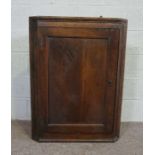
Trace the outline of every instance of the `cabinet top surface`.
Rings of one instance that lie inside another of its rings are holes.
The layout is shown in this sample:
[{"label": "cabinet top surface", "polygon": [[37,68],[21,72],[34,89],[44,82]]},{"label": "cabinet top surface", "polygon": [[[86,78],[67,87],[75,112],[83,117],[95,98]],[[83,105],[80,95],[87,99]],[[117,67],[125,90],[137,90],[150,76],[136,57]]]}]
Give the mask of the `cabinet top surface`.
[{"label": "cabinet top surface", "polygon": [[127,19],[119,18],[105,18],[101,16],[102,17],[67,17],[63,16],[65,17],[61,16],[32,16],[28,18],[31,20],[41,20],[45,21],[43,20],[48,21],[46,20],[57,22],[55,21],[71,22],[94,22],[99,23],[97,22],[106,23],[111,23],[115,24],[113,23],[120,24],[127,23]]}]

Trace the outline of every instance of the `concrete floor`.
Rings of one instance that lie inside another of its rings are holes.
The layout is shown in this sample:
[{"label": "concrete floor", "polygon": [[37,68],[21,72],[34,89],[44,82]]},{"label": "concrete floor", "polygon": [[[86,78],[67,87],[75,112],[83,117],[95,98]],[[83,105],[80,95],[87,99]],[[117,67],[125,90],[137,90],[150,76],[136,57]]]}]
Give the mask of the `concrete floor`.
[{"label": "concrete floor", "polygon": [[120,138],[117,142],[113,143],[40,143],[36,142],[31,139],[31,126],[29,121],[12,121],[12,155],[142,155],[143,153],[143,124],[141,123],[122,123],[121,128],[121,134]]}]

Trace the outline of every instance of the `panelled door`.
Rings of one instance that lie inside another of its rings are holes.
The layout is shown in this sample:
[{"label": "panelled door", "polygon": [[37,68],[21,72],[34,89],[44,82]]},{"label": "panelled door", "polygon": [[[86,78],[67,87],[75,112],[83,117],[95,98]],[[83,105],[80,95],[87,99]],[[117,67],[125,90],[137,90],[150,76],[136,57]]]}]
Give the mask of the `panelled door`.
[{"label": "panelled door", "polygon": [[101,24],[96,24],[68,22],[69,23],[61,22],[39,21],[38,23],[37,38],[37,69],[38,79],[37,91],[38,95],[37,99],[38,103],[38,112],[37,114],[38,118],[37,122],[38,126],[38,133],[42,140],[49,138],[55,140],[77,139],[81,137],[88,140],[94,138],[99,140],[111,136],[113,131],[114,119],[114,109],[115,105],[117,72],[119,36],[119,30],[115,28],[107,28]]}]

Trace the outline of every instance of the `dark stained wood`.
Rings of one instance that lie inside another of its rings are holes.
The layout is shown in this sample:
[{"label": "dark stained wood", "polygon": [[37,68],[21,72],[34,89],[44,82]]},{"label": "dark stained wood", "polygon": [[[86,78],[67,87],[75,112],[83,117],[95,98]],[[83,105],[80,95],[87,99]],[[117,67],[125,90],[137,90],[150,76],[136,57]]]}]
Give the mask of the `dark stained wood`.
[{"label": "dark stained wood", "polygon": [[62,17],[29,17],[30,27],[30,52],[31,76],[32,130],[32,139],[42,142],[75,141],[114,141],[118,139],[119,135],[121,110],[122,94],[124,68],[127,20],[123,19],[110,18]]}]

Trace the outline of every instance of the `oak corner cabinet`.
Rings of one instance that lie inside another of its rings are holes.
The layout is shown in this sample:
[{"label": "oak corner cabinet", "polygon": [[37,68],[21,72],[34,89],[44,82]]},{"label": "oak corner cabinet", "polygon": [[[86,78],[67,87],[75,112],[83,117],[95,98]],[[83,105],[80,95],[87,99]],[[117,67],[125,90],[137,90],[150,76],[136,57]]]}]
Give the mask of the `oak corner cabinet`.
[{"label": "oak corner cabinet", "polygon": [[53,17],[35,16],[29,18],[30,53],[31,83],[31,97],[32,119],[32,138],[40,142],[78,142],[87,141],[102,142],[107,141],[112,142],[117,140],[119,136],[121,111],[122,93],[124,71],[125,51],[127,27],[127,20],[118,18],[70,17]]}]

